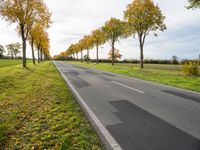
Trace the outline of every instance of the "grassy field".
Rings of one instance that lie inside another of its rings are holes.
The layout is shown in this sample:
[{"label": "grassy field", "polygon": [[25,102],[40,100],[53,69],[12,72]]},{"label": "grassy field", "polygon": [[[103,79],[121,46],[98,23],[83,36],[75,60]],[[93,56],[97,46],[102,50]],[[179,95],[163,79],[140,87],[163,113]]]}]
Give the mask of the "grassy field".
[{"label": "grassy field", "polygon": [[5,67],[17,65],[22,63],[22,60],[14,60],[4,59],[0,59],[0,68]]},{"label": "grassy field", "polygon": [[[78,149],[95,150],[102,149],[102,146],[96,134],[90,124],[85,117],[83,113],[75,101],[75,99],[67,87],[54,65],[50,62],[45,62],[34,67],[30,62],[27,69],[22,68],[21,65],[12,65],[8,67],[0,67],[0,149],[25,149],[29,150],[42,149],[47,149],[80,150]],[[8,64],[14,64],[14,62],[8,62]]]},{"label": "grassy field", "polygon": [[107,71],[114,73],[120,74],[145,80],[151,81],[168,85],[185,89],[192,90],[198,92],[200,92],[200,76],[192,76],[188,77],[183,75],[182,71],[182,66],[180,65],[161,65],[145,64],[145,68],[143,70],[139,68],[139,64],[116,64],[115,66],[111,66],[111,64],[105,63],[101,63],[97,65],[94,63],[89,63],[73,62],[69,62],[78,65],[82,65],[86,67]]}]

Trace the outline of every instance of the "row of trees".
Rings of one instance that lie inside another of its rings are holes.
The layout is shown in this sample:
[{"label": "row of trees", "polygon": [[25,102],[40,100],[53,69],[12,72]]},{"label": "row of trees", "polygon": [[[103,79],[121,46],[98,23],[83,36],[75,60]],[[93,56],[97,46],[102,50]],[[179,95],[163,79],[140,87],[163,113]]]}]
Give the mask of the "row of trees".
[{"label": "row of trees", "polygon": [[21,36],[22,42],[22,49],[23,67],[26,67],[26,56],[27,42],[28,40],[32,48],[32,52],[33,62],[35,65],[34,47],[37,48],[38,52],[38,62],[43,59],[43,55],[48,58],[50,58],[49,51],[50,46],[49,41],[48,35],[46,30],[49,26],[51,22],[51,14],[43,1],[44,0],[0,0],[0,14],[4,20],[8,21],[9,23],[13,23],[17,24],[17,31],[20,36]]},{"label": "row of trees", "polygon": [[140,55],[141,68],[143,68],[143,60],[144,58],[143,53],[143,49],[145,42],[146,37],[151,33],[149,32],[153,32],[155,36],[157,36],[156,31],[161,30],[159,31],[164,31],[166,28],[164,21],[165,18],[157,4],[156,6],[152,0],[133,0],[133,2],[127,6],[126,10],[124,12],[124,19],[122,22],[120,19],[112,18],[108,21],[100,28],[95,30],[89,35],[83,37],[78,43],[74,44],[71,45],[65,52],[60,54],[60,56],[69,56],[77,54],[80,52],[81,54],[81,60],[83,59],[83,55],[82,54],[84,50],[87,50],[87,54],[89,58],[89,50],[95,47],[96,49],[96,63],[98,63],[99,55],[98,57],[99,46],[108,42],[110,43],[112,50],[112,65],[114,65],[115,57],[115,44],[122,38],[135,37],[137,36],[139,40],[140,46],[140,51],[141,57]]},{"label": "row of trees", "polygon": [[[131,37],[138,38],[140,46],[140,58],[141,68],[143,68],[143,59],[144,61],[143,49],[145,42],[147,36],[152,32],[156,37],[157,35],[156,31],[162,31],[166,30],[166,26],[164,23],[165,17],[162,13],[159,7],[151,0],[133,0],[132,4],[127,5],[126,9],[124,12],[124,20],[122,21],[116,18],[112,18],[108,21],[100,28],[95,30],[89,35],[85,36],[77,43],[72,45],[64,52],[57,56],[57,58],[65,56],[73,56],[78,55],[79,51],[81,54],[81,59],[83,62],[83,51],[87,49],[87,58],[89,58],[90,49],[96,48],[96,63],[98,64],[99,55],[98,57],[99,46],[109,42],[112,48],[112,65],[114,65],[115,57],[115,43],[121,39],[119,38],[126,38]],[[200,5],[200,0],[188,0],[190,4],[187,8],[190,9],[198,8]]]},{"label": "row of trees", "polygon": [[[21,50],[21,46],[22,47],[20,43],[16,42],[18,43],[12,43],[5,46],[6,47],[7,51],[7,55],[9,55],[13,58],[11,59],[15,59],[17,56],[17,55],[21,53],[20,48]],[[4,47],[4,46],[0,45],[0,58],[3,58],[3,55],[6,51]]]}]

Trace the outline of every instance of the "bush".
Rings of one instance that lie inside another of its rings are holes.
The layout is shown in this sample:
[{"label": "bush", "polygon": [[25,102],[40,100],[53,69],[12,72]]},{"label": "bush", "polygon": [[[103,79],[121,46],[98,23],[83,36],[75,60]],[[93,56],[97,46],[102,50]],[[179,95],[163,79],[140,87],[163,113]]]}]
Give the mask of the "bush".
[{"label": "bush", "polygon": [[183,73],[187,76],[198,75],[198,71],[199,63],[197,62],[193,62],[189,61],[191,62],[186,62],[183,67]]}]

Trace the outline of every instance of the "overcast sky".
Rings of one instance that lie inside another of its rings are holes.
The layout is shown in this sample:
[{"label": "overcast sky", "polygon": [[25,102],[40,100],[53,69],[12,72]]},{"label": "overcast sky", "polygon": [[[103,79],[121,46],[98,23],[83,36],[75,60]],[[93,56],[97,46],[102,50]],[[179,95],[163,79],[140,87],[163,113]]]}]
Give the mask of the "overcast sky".
[{"label": "overcast sky", "polygon": [[[50,36],[51,44],[51,54],[52,56],[64,51],[72,44],[80,40],[83,36],[91,33],[91,31],[102,26],[106,21],[112,17],[123,19],[123,12],[128,4],[133,1],[131,0],[44,0],[52,13],[52,19],[53,23],[48,31]],[[187,5],[187,0],[170,1],[168,0],[154,0],[155,3],[158,4],[166,18],[165,22],[167,26],[167,30],[163,33],[159,33],[158,37],[151,36],[147,37],[147,39],[144,50],[145,58],[149,58],[170,59],[174,54],[180,58],[178,59],[191,58],[197,58],[200,53],[200,10],[188,10],[184,7]],[[123,59],[139,59],[139,50],[138,39],[128,38],[120,41],[116,46],[120,51],[123,55]],[[18,36],[15,30],[15,25],[11,25],[0,19],[0,44],[4,45],[21,40]],[[110,47],[107,43],[100,48],[100,58],[107,58],[107,54],[110,48]],[[91,53],[92,57],[95,57],[95,50],[92,50]],[[30,49],[28,49],[27,54],[30,58]]]}]

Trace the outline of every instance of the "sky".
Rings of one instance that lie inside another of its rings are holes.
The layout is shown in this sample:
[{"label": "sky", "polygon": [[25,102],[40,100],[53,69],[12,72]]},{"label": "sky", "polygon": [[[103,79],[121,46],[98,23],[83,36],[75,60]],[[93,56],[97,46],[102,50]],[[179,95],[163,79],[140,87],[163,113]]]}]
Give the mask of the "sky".
[{"label": "sky", "polygon": [[[123,12],[128,4],[132,2],[132,0],[44,0],[52,14],[52,22],[51,26],[48,30],[51,47],[50,52],[52,56],[56,55],[66,50],[70,45],[79,41],[83,36],[91,33],[91,31],[101,27],[108,20],[112,17],[123,19]],[[175,54],[180,59],[196,59],[200,53],[200,9],[196,10],[188,10],[184,7],[187,6],[187,0],[167,1],[169,0],[153,0],[160,8],[164,16],[166,16],[165,23],[167,27],[167,30],[163,32],[158,32],[158,38],[151,35],[147,37],[144,49],[144,55],[146,59],[171,59]],[[140,55],[139,50],[139,44],[138,39],[131,37],[127,39],[121,39],[116,45],[116,47],[124,57],[121,59],[139,59]],[[1,19],[0,20],[0,44],[4,46],[9,43],[22,42],[15,29],[16,25],[14,24],[10,24]],[[107,43],[100,47],[99,58],[107,58],[109,50],[111,49],[110,45]],[[92,58],[95,58],[96,54],[95,48],[90,52]],[[28,57],[31,57],[31,51],[29,46],[27,52]]]}]

